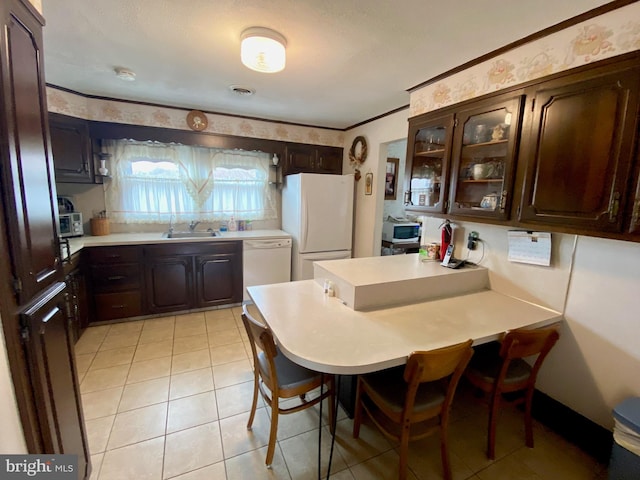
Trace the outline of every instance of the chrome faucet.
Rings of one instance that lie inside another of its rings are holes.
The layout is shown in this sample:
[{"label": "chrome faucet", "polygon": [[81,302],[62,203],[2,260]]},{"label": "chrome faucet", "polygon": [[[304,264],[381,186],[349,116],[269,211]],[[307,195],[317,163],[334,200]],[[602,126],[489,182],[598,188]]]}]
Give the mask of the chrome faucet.
[{"label": "chrome faucet", "polygon": [[191,222],[188,226],[190,232],[194,232],[195,229],[200,222],[198,221],[191,221]]}]

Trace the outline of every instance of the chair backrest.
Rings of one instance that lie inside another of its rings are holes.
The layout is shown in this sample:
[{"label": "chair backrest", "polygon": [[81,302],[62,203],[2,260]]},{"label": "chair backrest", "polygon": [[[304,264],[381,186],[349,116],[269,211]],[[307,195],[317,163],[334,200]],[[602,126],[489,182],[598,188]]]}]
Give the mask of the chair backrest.
[{"label": "chair backrest", "polygon": [[503,339],[500,352],[501,357],[510,359],[517,358],[523,358],[538,354],[548,353],[558,339],[559,335],[555,327],[531,330],[513,330],[508,332]]},{"label": "chair backrest", "polygon": [[[268,326],[258,321],[250,315],[246,305],[243,306],[242,320],[250,342],[254,363],[254,368],[259,369],[264,381],[272,391],[277,385],[277,374],[275,368],[274,358],[278,355],[278,353],[272,333]],[[266,362],[260,362],[258,349],[264,353]]]},{"label": "chair backrest", "polygon": [[472,346],[472,339],[465,342],[451,346],[431,351],[415,351],[410,354],[404,372],[404,380],[408,383],[407,393],[405,399],[404,415],[410,415],[414,405],[416,393],[420,384],[440,380],[447,380],[446,395],[443,405],[444,413],[447,414],[459,381],[474,352]]},{"label": "chair backrest", "polygon": [[510,361],[516,359],[537,355],[537,356],[527,383],[534,383],[538,372],[545,358],[560,337],[556,327],[550,327],[541,329],[529,330],[513,330],[507,333],[503,339],[500,351],[500,355],[503,359],[503,364],[498,377],[498,383],[502,382],[506,375]]}]

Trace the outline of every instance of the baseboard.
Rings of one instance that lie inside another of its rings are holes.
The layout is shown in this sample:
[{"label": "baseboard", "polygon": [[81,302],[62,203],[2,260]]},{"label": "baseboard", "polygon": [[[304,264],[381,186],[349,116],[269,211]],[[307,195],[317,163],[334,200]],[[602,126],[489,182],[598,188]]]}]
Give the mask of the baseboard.
[{"label": "baseboard", "polygon": [[532,412],[534,418],[577,446],[603,464],[608,464],[613,443],[613,437],[612,432],[599,425],[545,394],[537,390],[534,393]]}]

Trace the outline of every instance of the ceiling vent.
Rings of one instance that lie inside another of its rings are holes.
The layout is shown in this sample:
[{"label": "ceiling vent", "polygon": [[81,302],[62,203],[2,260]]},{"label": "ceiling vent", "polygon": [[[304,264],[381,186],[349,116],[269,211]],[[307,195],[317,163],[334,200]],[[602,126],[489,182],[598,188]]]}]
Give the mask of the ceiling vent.
[{"label": "ceiling vent", "polygon": [[255,90],[250,88],[238,85],[232,85],[228,87],[231,91],[240,96],[250,96],[254,95],[255,91]]}]

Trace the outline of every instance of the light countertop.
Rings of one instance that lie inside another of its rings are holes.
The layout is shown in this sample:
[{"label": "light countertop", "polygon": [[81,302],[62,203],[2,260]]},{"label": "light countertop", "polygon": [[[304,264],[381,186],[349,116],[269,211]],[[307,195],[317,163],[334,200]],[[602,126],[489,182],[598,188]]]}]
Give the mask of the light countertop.
[{"label": "light countertop", "polygon": [[137,245],[146,244],[198,242],[210,242],[236,240],[285,238],[290,238],[290,234],[283,231],[274,229],[275,230],[258,230],[227,232],[221,232],[217,236],[192,238],[164,238],[162,232],[132,233],[117,233],[101,236],[92,236],[88,235],[69,239],[71,255],[85,247],[100,246]]},{"label": "light countertop", "polygon": [[344,304],[339,298],[326,296],[321,285],[313,279],[288,283],[248,287],[248,291],[256,306],[273,331],[282,350],[289,358],[306,367],[327,373],[342,374],[361,374],[404,364],[409,353],[416,350],[430,350],[472,339],[477,345],[496,339],[504,332],[516,328],[535,328],[558,322],[562,319],[561,313],[489,290],[445,298],[365,311],[357,311]]}]

